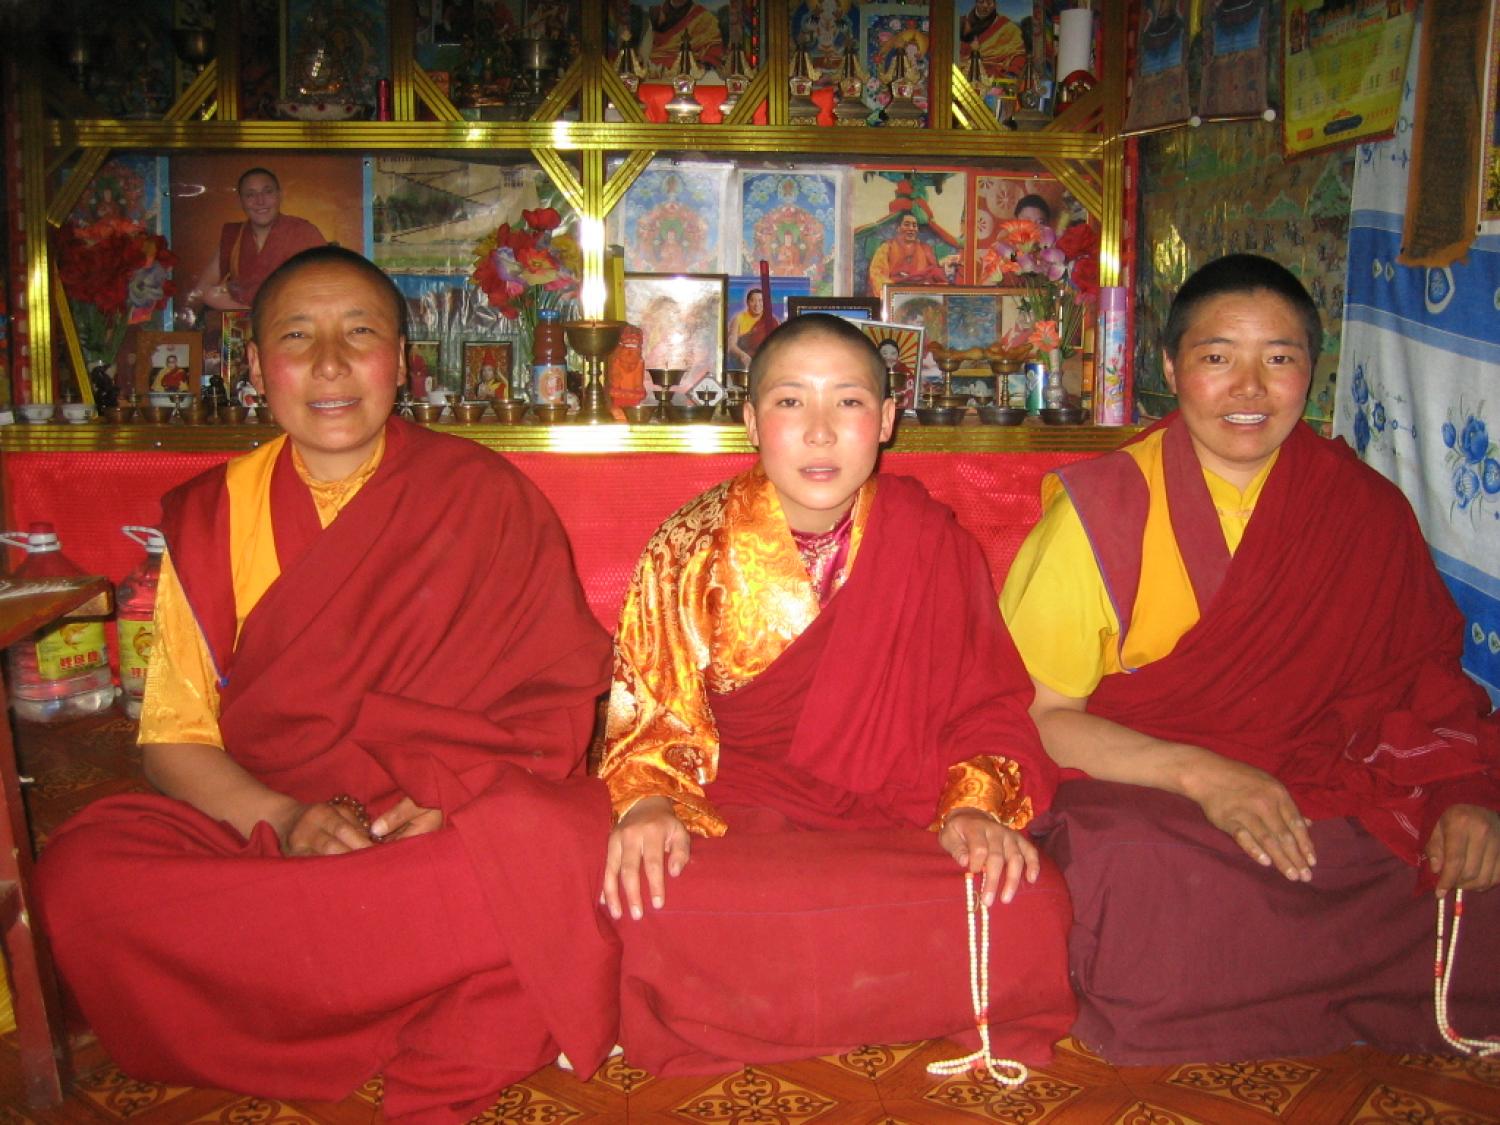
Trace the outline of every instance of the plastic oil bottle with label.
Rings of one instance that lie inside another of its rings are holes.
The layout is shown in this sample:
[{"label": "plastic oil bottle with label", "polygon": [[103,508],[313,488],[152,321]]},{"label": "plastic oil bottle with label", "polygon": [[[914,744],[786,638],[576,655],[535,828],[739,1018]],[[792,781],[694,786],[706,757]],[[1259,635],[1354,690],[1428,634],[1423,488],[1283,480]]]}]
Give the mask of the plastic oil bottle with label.
[{"label": "plastic oil bottle with label", "polygon": [[165,541],[161,532],[155,528],[131,525],[121,529],[124,534],[145,548],[145,558],[118,586],[116,596],[116,613],[122,705],[131,718],[139,718],[144,691],[147,666],[154,638],[153,615]]},{"label": "plastic oil bottle with label", "polygon": [[[103,619],[96,618],[65,619],[12,646],[8,651],[11,702],[18,716],[36,722],[57,722],[103,711],[114,702],[114,685],[109,666]],[[82,577],[85,573],[64,555],[52,524],[38,521],[26,533],[0,532],[0,541],[26,549],[26,559],[16,571],[16,578]]]}]

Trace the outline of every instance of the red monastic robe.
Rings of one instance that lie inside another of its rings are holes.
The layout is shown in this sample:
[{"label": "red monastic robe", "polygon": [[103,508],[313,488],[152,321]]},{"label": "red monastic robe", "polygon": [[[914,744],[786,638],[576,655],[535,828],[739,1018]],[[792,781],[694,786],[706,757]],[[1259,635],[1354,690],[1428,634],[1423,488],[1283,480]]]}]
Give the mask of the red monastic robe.
[{"label": "red monastic robe", "polygon": [[[973,538],[914,480],[882,475],[851,574],[814,620],[767,669],[745,686],[709,696],[719,750],[705,793],[727,825],[726,835],[693,841],[691,863],[668,887],[666,907],[622,923],[622,1041],[631,1060],[655,1073],[706,1073],[845,1050],[860,1045],[949,1036],[972,1044],[976,1037],[969,991],[963,875],[929,830],[953,767],[981,754],[998,755],[1019,767],[1020,791],[1035,810],[1047,807],[1056,774],[1027,715],[1031,686],[998,613],[987,566]],[[1075,1013],[1063,952],[1071,908],[1061,881],[1049,863],[1036,884],[1023,884],[1015,900],[992,910],[990,1025],[996,1052],[1034,1062],[1047,1060]],[[731,592],[714,585],[711,596],[726,619],[740,612]],[[693,536],[669,522],[665,543],[690,544],[712,530],[700,527]],[[638,604],[651,607],[667,594],[646,589]]]},{"label": "red monastic robe", "polygon": [[587,1075],[615,1041],[616,942],[595,914],[609,815],[603,784],[580,775],[597,697],[606,682],[608,644],[582,599],[559,522],[537,490],[502,459],[474,445],[392,420],[383,463],[325,531],[285,451],[271,487],[280,576],[247,617],[236,645],[227,549],[228,507],[222,466],[167,495],[163,530],[223,682],[220,724],[228,754],[269,787],[309,803],[347,792],[377,815],[404,794],[446,816],[442,830],[341,856],[286,859],[265,823],[248,839],[181,802],[160,796],[126,796],[95,802],[51,840],[40,863],[40,904],[64,979],[110,1055],[132,1076],[286,1097],[337,1099],[381,1071],[388,1117],[418,1121],[462,1120],[563,1050]]},{"label": "red monastic robe", "polygon": [[[1360,1040],[1393,1050],[1442,1050],[1432,1014],[1433,898],[1418,894],[1414,864],[1441,812],[1456,802],[1500,809],[1500,720],[1460,666],[1463,620],[1438,576],[1406,498],[1340,443],[1322,440],[1300,425],[1285,442],[1237,551],[1230,558],[1184,425],[1169,418],[1164,448],[1171,519],[1202,615],[1168,656],[1129,673],[1106,676],[1089,700],[1089,711],[1154,737],[1197,745],[1265,770],[1283,782],[1309,819],[1318,862],[1307,885],[1255,865],[1188,800],[1151,790],[1094,781],[1064,781],[1054,808],[1060,827],[1048,840],[1073,892],[1077,918],[1070,949],[1082,1004],[1076,1034],[1120,1064],[1150,1064],[1191,1059],[1322,1053]],[[1129,454],[1117,453],[1059,471],[1086,529],[1125,635],[1140,569],[1146,486]],[[1500,1031],[1500,890],[1469,896],[1452,1008],[1458,1029],[1469,1035]]]}]

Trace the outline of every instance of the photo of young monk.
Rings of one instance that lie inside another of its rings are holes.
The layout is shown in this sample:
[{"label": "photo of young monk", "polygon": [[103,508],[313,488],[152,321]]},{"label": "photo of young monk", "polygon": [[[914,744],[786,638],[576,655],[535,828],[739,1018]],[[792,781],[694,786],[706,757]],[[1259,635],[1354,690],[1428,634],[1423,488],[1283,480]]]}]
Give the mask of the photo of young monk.
[{"label": "photo of young monk", "polygon": [[990,1024],[996,1052],[1023,1060],[1045,1060],[1074,1015],[1063,948],[1071,910],[1054,867],[1040,860],[1022,830],[1048,803],[1056,776],[1026,716],[1030,686],[996,609],[989,572],[977,544],[917,481],[874,471],[896,416],[880,354],[855,324],[825,314],[792,317],[769,336],[752,361],[744,420],[759,464],[684,506],[651,538],[627,591],[617,636],[603,776],[618,819],[607,853],[602,897],[623,942],[621,1043],[632,1063],[656,1074],[705,1073],[841,1051],[853,1044],[944,1037],[975,1041],[964,911],[964,872],[981,873],[992,926]]},{"label": "photo of young monk", "polygon": [[40,906],[63,978],[110,1058],[133,1078],[291,1099],[340,1100],[378,1073],[384,1077],[383,1116],[393,1121],[464,1121],[563,1051],[586,1076],[616,1041],[616,952],[597,924],[598,862],[610,829],[605,787],[581,774],[597,698],[607,682],[609,642],[585,605],[561,525],[540,492],[496,453],[391,417],[406,372],[402,295],[366,258],[331,245],[302,252],[267,278],[253,307],[250,375],[285,434],[172,490],[163,501],[166,540],[139,736],[145,776],[159,791],[97,800],[55,833],[38,868]]},{"label": "photo of young monk", "polygon": [[1054,761],[1087,776],[1060,784],[1045,848],[1062,866],[1075,904],[1070,958],[1081,1011],[1073,1035],[1117,1065],[1324,1055],[1358,1042],[1392,1053],[1445,1051],[1434,1016],[1435,892],[1467,891],[1448,1020],[1465,1036],[1495,1036],[1500,1022],[1500,721],[1460,665],[1464,621],[1442,581],[1405,496],[1340,442],[1321,439],[1302,419],[1322,331],[1316,306],[1291,272],[1261,256],[1235,255],[1209,262],[1183,284],[1167,317],[1163,363],[1180,408],[1120,450],[1044,478],[1042,518],[1021,548],[1005,583],[1001,606],[1036,687],[1032,712]]}]

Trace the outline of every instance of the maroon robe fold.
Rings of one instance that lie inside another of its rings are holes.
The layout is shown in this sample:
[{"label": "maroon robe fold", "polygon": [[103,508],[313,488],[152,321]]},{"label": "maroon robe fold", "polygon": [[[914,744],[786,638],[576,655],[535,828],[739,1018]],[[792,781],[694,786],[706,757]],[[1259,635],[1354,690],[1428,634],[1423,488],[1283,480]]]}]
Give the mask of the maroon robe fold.
[{"label": "maroon robe fold", "polygon": [[[1027,713],[1031,686],[998,612],[988,570],[976,543],[915,480],[882,475],[852,574],[809,627],[758,679],[711,701],[720,741],[717,777],[705,790],[730,825],[725,837],[693,840],[691,863],[668,888],[666,908],[622,924],[622,1041],[632,1061],[656,1073],[704,1073],[845,1050],[861,1044],[950,1036],[972,1045],[976,1038],[969,992],[963,875],[929,830],[951,765],[985,753],[1016,760],[1034,809],[1046,808],[1056,777]],[[1071,908],[1054,867],[1044,863],[1041,879],[992,912],[990,1024],[996,1051],[1034,1062],[1047,1060],[1075,1012],[1063,952]]]},{"label": "maroon robe fold", "polygon": [[[1405,497],[1342,445],[1299,425],[1286,440],[1232,561],[1213,545],[1223,537],[1182,424],[1172,418],[1164,439],[1168,502],[1202,615],[1169,655],[1135,671],[1105,677],[1088,702],[1089,711],[1154,737],[1197,745],[1264,770],[1281,780],[1309,819],[1318,862],[1307,885],[1258,867],[1189,800],[1149,790],[1094,781],[1063,781],[1047,846],[1063,867],[1077,910],[1070,951],[1082,1006],[1075,1034],[1119,1064],[1320,1053],[1362,1040],[1393,1050],[1442,1050],[1431,1012],[1434,900],[1416,889],[1433,881],[1427,868],[1411,868],[1441,813],[1455,802],[1500,809],[1500,725],[1483,692],[1460,669],[1463,621],[1436,571]],[[1061,471],[1127,629],[1132,575],[1138,575],[1144,507],[1117,501],[1139,470],[1128,454],[1118,453]],[[1500,890],[1467,896],[1465,933],[1453,995],[1454,1022],[1469,1036],[1499,1031]]]},{"label": "maroon robe fold", "polygon": [[385,1074],[386,1114],[416,1120],[461,1119],[564,1049],[586,1075],[615,1041],[615,940],[594,911],[609,816],[603,784],[580,776],[596,700],[607,679],[607,642],[582,600],[561,527],[539,492],[500,458],[477,446],[393,420],[381,466],[325,531],[284,450],[273,476],[272,505],[281,575],[247,617],[237,646],[233,639],[223,467],[203,475],[166,497],[164,529],[186,592],[223,677],[220,724],[228,754],[269,787],[309,803],[347,792],[378,814],[404,795],[446,814],[442,830],[345,856],[285,859],[265,824],[249,839],[166,797],[123,797],[95,803],[59,831],[41,859],[41,904],[64,977],[111,1056],[132,1075],[288,1097],[339,1098],[378,1070]]}]

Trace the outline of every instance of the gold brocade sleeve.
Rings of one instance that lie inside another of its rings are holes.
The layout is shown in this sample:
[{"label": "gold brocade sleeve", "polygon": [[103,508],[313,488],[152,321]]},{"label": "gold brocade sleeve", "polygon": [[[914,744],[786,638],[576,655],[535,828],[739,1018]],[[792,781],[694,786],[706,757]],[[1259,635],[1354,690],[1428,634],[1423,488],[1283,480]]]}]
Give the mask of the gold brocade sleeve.
[{"label": "gold brocade sleeve", "polygon": [[985,813],[1002,825],[1017,830],[1024,829],[1034,816],[1031,800],[1022,793],[1019,763],[996,755],[980,755],[949,767],[947,782],[939,801],[936,819],[931,827],[940,828],[947,815],[960,808],[973,808]]},{"label": "gold brocade sleeve", "polygon": [[673,801],[678,817],[689,830],[699,835],[722,836],[726,827],[703,792],[717,765],[718,741],[703,670],[708,662],[710,639],[701,610],[703,582],[711,581],[712,543],[721,524],[728,485],[718,486],[673,517],[652,537],[630,581],[616,634],[613,674],[606,731],[606,749],[599,776],[607,783],[616,819],[642,798],[666,795]]}]

